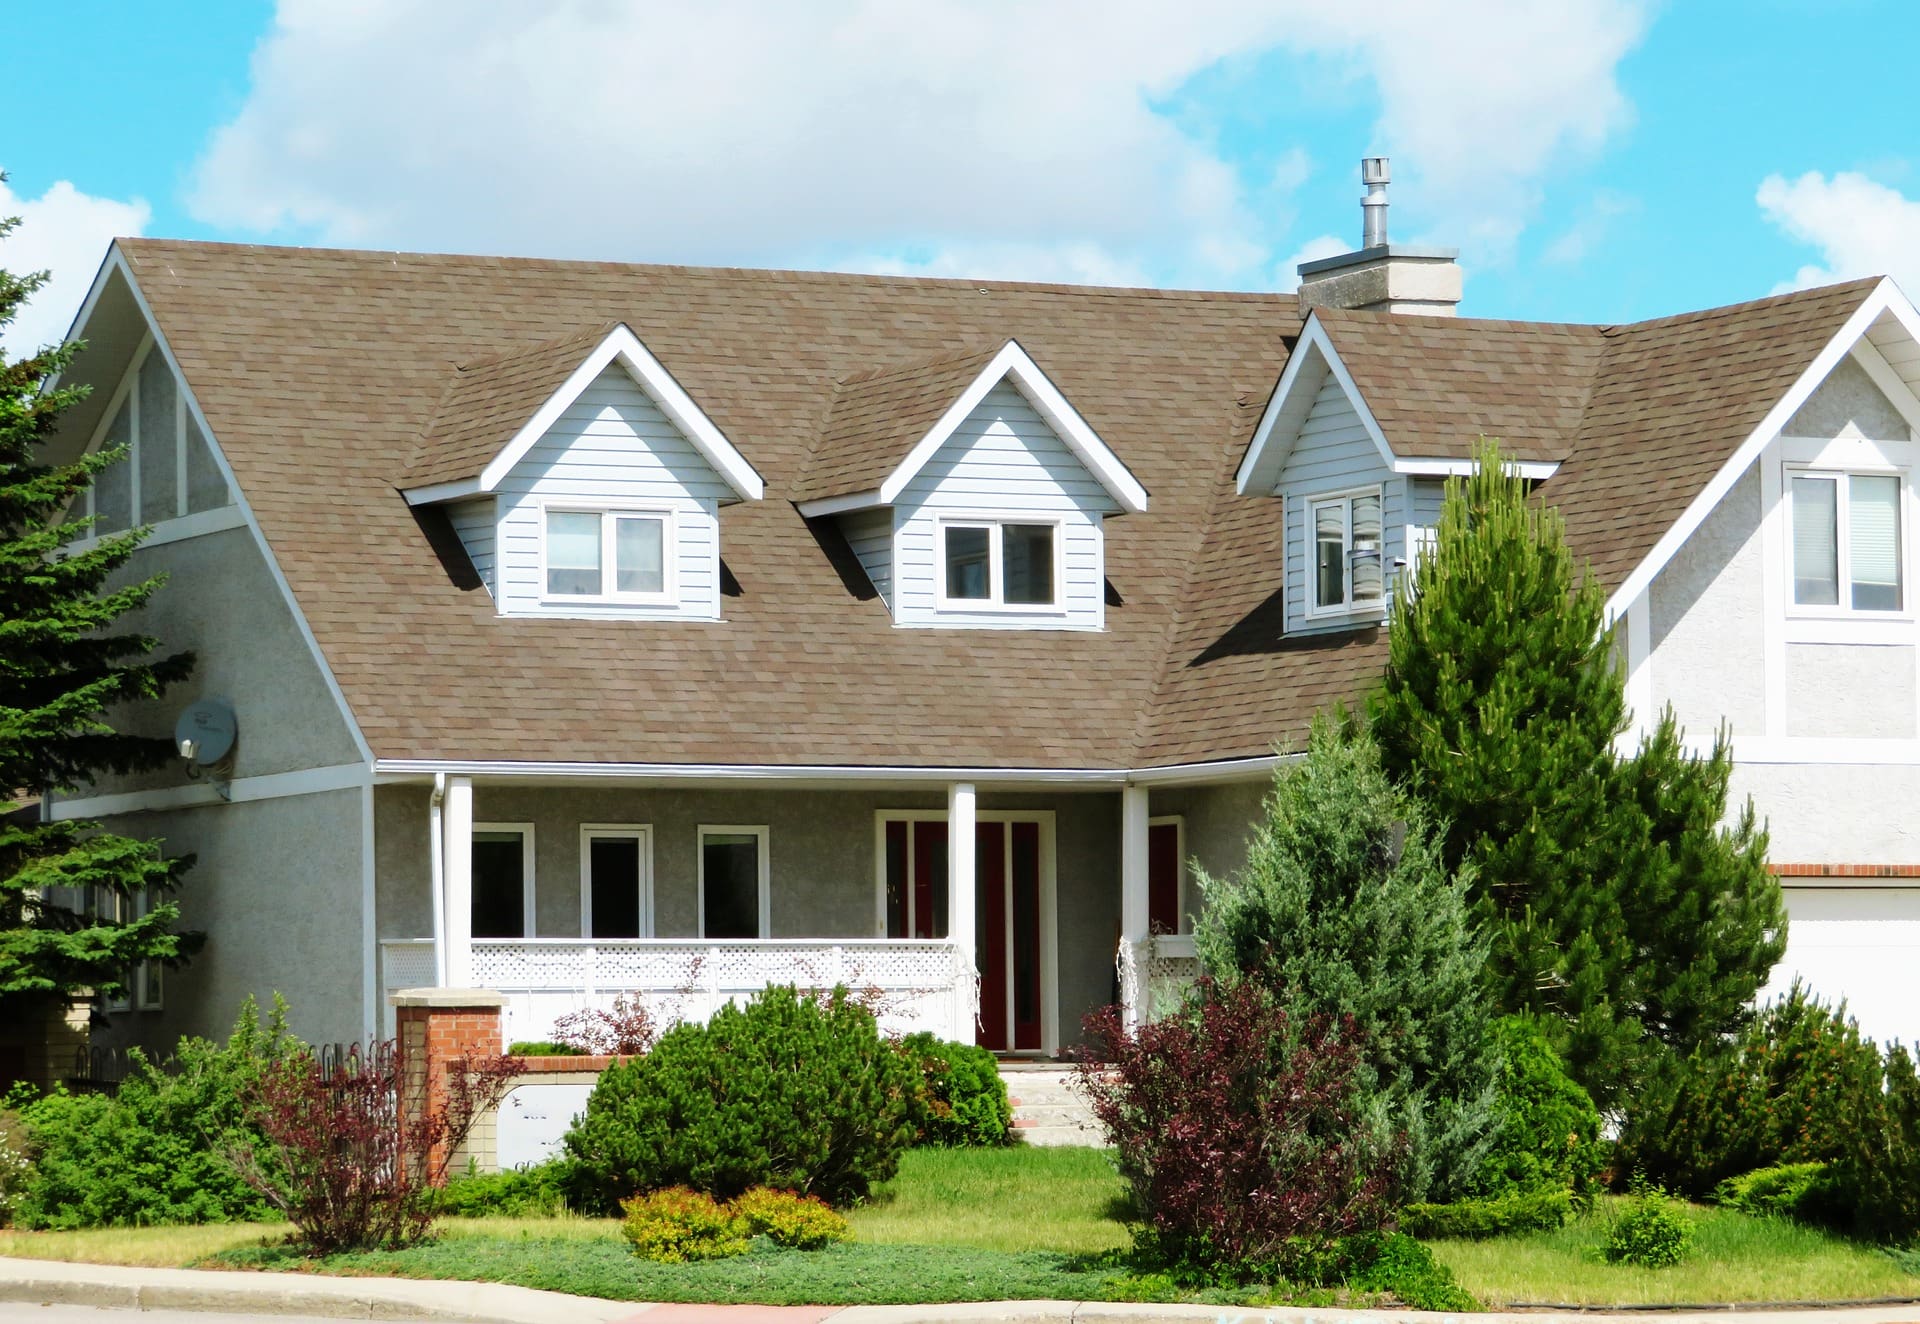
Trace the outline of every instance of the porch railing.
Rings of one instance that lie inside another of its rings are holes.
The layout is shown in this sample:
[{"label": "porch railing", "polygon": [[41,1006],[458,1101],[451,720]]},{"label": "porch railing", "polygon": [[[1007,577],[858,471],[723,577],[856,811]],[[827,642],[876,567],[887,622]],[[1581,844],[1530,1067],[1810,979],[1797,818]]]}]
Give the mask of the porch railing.
[{"label": "porch railing", "polygon": [[[946,941],[875,939],[775,939],[754,941],[526,939],[472,942],[473,983],[507,995],[506,1030],[510,1041],[548,1039],[558,1018],[589,1007],[610,1007],[617,996],[639,996],[660,1024],[704,1020],[725,1003],[745,1000],[772,982],[819,988],[845,984],[872,1007],[884,1031],[902,1033],[930,1030],[944,1037],[973,1041],[978,999],[976,975],[957,947]],[[432,984],[435,975],[431,940],[390,940],[382,944],[383,980],[388,990]]]},{"label": "porch railing", "polygon": [[1155,934],[1139,941],[1121,940],[1115,957],[1123,1004],[1130,1023],[1136,1025],[1155,1019],[1176,1008],[1190,986],[1202,973],[1192,935]]}]

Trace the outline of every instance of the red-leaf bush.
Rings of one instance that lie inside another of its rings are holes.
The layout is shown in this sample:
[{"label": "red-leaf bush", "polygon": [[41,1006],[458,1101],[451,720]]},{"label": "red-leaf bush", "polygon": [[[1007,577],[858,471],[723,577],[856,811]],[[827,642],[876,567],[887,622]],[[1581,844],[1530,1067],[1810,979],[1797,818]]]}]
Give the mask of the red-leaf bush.
[{"label": "red-leaf bush", "polygon": [[481,1115],[496,1107],[524,1066],[507,1056],[447,1063],[441,1090],[415,1090],[415,1107],[402,1106],[407,1082],[394,1043],[387,1040],[363,1054],[357,1048],[336,1062],[306,1054],[275,1064],[247,1091],[245,1113],[259,1140],[234,1142],[224,1153],[241,1177],[293,1224],[307,1250],[315,1256],[348,1249],[399,1248],[420,1241],[430,1229],[437,1202],[434,1189],[444,1182],[449,1161]]},{"label": "red-leaf bush", "polygon": [[1262,990],[1245,982],[1226,987],[1203,978],[1188,1010],[1129,1033],[1113,1007],[1086,1018],[1089,1046],[1079,1056],[1077,1080],[1117,1150],[1117,1161],[1145,1223],[1140,1249],[1176,1269],[1208,1276],[1312,1275],[1338,1239],[1383,1228],[1390,1221],[1401,1136],[1382,1136],[1357,1109],[1359,1046],[1351,1024],[1323,1019],[1295,1024]]},{"label": "red-leaf bush", "polygon": [[659,1037],[660,1027],[637,994],[631,998],[623,995],[615,998],[611,1009],[595,1007],[577,1011],[557,1019],[554,1029],[554,1041],[586,1055],[607,1056],[633,1056],[647,1053]]}]

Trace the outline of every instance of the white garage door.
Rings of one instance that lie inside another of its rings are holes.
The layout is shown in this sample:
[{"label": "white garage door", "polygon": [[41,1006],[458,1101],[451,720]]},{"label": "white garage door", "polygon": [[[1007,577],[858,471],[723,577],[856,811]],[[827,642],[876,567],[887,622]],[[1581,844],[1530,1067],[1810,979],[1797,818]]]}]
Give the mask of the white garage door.
[{"label": "white garage door", "polygon": [[1880,1040],[1920,1041],[1920,887],[1787,886],[1784,891],[1790,920],[1788,949],[1764,997],[1783,994],[1796,976],[1832,1003],[1844,999],[1865,1034]]}]

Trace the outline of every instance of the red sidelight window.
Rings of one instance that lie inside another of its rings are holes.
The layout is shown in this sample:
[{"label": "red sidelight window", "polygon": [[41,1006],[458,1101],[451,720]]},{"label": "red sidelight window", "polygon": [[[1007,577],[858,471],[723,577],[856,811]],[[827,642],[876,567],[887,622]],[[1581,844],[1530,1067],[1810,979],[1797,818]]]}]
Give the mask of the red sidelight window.
[{"label": "red sidelight window", "polygon": [[1148,903],[1150,931],[1157,933],[1178,934],[1182,927],[1182,874],[1184,867],[1182,822],[1176,818],[1151,823],[1148,835]]}]

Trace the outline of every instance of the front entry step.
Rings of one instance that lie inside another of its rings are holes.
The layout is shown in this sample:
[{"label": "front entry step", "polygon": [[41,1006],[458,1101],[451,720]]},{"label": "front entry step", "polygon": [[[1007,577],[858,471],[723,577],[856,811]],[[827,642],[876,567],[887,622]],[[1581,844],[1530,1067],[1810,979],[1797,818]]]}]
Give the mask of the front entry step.
[{"label": "front entry step", "polygon": [[1102,1146],[1107,1141],[1087,1102],[1073,1085],[1074,1069],[1047,1063],[1002,1062],[999,1069],[1012,1105],[1012,1123],[1016,1136],[1028,1144],[1038,1146]]}]

